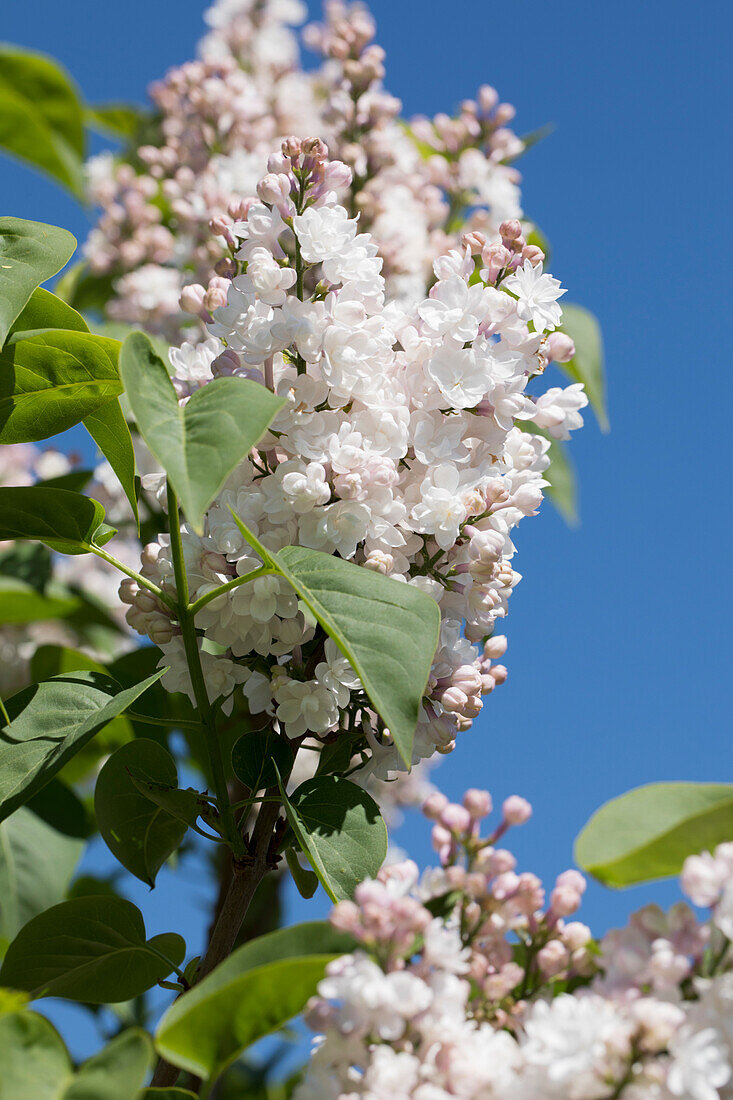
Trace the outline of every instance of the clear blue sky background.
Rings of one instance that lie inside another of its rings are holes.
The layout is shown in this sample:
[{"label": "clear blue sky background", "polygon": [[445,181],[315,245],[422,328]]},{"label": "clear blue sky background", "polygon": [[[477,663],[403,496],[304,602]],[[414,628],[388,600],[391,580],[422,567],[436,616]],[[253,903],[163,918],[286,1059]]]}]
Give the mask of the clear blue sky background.
[{"label": "clear blue sky background", "polygon": [[[605,331],[612,432],[602,437],[591,417],[572,445],[582,481],[580,528],[570,531],[550,508],[520,529],[518,567],[525,577],[511,601],[507,684],[488,700],[481,718],[440,770],[440,785],[456,798],[467,785],[489,786],[497,800],[517,791],[533,801],[536,818],[513,838],[522,866],[549,879],[570,863],[572,840],[595,807],[634,785],[662,779],[731,780],[729,573],[730,513],[730,279],[726,275],[733,250],[729,212],[732,74],[727,53],[733,30],[732,8],[721,0],[589,4],[583,0],[458,1],[452,4],[373,0],[381,44],[388,50],[388,89],[402,98],[406,114],[449,110],[487,81],[516,106],[519,134],[551,121],[557,130],[523,160],[525,208],[553,242],[552,271],[570,288],[568,296],[597,313]],[[148,82],[191,55],[201,28],[202,0],[97,4],[10,0],[3,6],[3,38],[48,52],[64,61],[90,100],[143,99]],[[84,238],[87,218],[73,201],[28,171],[3,160],[0,165],[0,211],[64,225]],[[191,871],[164,875],[152,896],[130,882],[153,933],[186,925],[193,950],[200,935],[203,887]],[[667,905],[678,896],[675,884],[667,883],[618,894],[591,885],[582,915],[597,930],[619,923],[648,898]],[[423,864],[430,858],[426,829],[413,818],[398,838]],[[92,1040],[79,1010],[63,1009],[64,1029],[78,1051]],[[292,915],[303,917],[306,904],[295,900]],[[326,909],[322,899],[309,904],[308,913]]]}]

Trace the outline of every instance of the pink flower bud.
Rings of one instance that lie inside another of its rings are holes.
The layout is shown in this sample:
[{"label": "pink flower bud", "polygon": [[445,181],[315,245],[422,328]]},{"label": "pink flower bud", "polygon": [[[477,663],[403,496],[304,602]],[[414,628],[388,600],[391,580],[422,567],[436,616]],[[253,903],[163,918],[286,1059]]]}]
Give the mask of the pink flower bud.
[{"label": "pink flower bud", "polygon": [[567,362],[573,358],[575,354],[575,346],[573,340],[564,333],[557,331],[550,334],[547,338],[545,349],[548,360],[562,363]]},{"label": "pink flower bud", "polygon": [[428,795],[422,805],[422,812],[428,819],[436,821],[438,820],[442,812],[448,804],[448,799],[441,791],[435,791]]},{"label": "pink flower bud", "polygon": [[568,953],[565,947],[560,940],[555,939],[550,941],[540,949],[537,955],[537,960],[541,973],[547,978],[558,974],[564,969],[568,961]]},{"label": "pink flower bud", "polygon": [[462,866],[456,865],[446,869],[445,874],[446,880],[452,890],[462,890],[466,882],[466,874],[465,870]]},{"label": "pink flower bud", "polygon": [[299,157],[301,152],[301,141],[297,137],[289,136],[283,140],[281,147],[283,155],[291,160]]},{"label": "pink flower bud", "polygon": [[206,291],[202,285],[198,284],[191,284],[183,288],[179,301],[180,306],[183,311],[194,315],[198,315],[204,307],[204,298]]},{"label": "pink flower bud", "polygon": [[265,203],[275,206],[284,202],[289,198],[290,192],[290,180],[288,176],[272,173],[268,173],[258,182],[257,187],[258,196]]},{"label": "pink flower bud", "polygon": [[215,265],[214,270],[218,276],[231,280],[237,275],[238,269],[236,262],[230,257],[222,257]]},{"label": "pink flower bud", "polygon": [[465,807],[454,803],[449,803],[442,811],[440,815],[440,822],[444,827],[452,832],[459,833],[465,833],[469,831],[471,827],[471,816]]},{"label": "pink flower bud", "polygon": [[578,871],[574,869],[569,869],[560,873],[556,880],[556,887],[569,888],[574,890],[581,895],[585,892],[587,885],[585,877]]},{"label": "pink flower bud", "polygon": [[526,823],[532,815],[532,808],[529,802],[520,796],[514,795],[504,800],[502,807],[503,819],[509,825],[520,825]]},{"label": "pink flower bud", "polygon": [[507,637],[503,635],[493,635],[484,643],[484,657],[488,660],[496,660],[502,656],[506,651],[508,643]]},{"label": "pink flower bud", "polygon": [[506,849],[494,849],[492,856],[492,861],[493,875],[502,874],[508,871],[512,871],[516,866],[516,859],[512,853]]},{"label": "pink flower bud", "polygon": [[528,259],[533,266],[537,266],[543,263],[545,259],[545,255],[540,247],[533,245],[526,245],[523,249],[521,255],[521,262]]},{"label": "pink flower bud", "polygon": [[497,105],[499,97],[497,91],[492,86],[484,85],[479,88],[477,96],[479,106],[483,114],[487,115],[491,113]]},{"label": "pink flower bud", "polygon": [[522,230],[521,223],[516,219],[510,219],[502,222],[499,227],[499,233],[503,241],[510,241],[518,239],[522,234]]},{"label": "pink flower bud", "polygon": [[488,816],[492,810],[492,798],[488,791],[471,788],[465,792],[462,802],[464,807],[474,819],[481,819]]},{"label": "pink flower bud", "polygon": [[324,185],[327,190],[340,190],[347,187],[351,184],[353,174],[351,168],[341,161],[333,160],[328,163],[325,167],[324,176]]},{"label": "pink flower bud", "polygon": [[504,665],[497,664],[492,666],[491,671],[491,675],[496,685],[500,685],[504,683],[508,676],[508,671]]},{"label": "pink flower bud", "polygon": [[316,137],[307,138],[302,142],[301,149],[302,153],[311,161],[315,163],[323,162],[328,157],[328,146],[319,138]]},{"label": "pink flower bud", "polygon": [[514,895],[519,886],[520,882],[519,877],[512,871],[508,871],[498,875],[494,880],[491,887],[491,892],[495,899],[500,900],[505,900]]},{"label": "pink flower bud", "polygon": [[486,236],[483,233],[476,231],[463,234],[461,241],[462,248],[468,248],[471,254],[480,256],[487,244]]},{"label": "pink flower bud", "polygon": [[561,933],[563,942],[569,951],[574,952],[586,946],[590,941],[592,937],[590,929],[584,924],[578,921],[574,921],[566,924],[562,929]]}]

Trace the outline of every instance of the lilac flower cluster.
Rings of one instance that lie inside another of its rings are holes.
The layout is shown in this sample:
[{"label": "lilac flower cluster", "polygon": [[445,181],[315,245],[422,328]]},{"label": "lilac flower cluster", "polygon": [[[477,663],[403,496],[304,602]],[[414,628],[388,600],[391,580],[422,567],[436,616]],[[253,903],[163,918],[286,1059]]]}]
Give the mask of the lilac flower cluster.
[{"label": "lilac flower cluster", "polygon": [[733,971],[731,967],[729,898],[733,892],[731,844],[687,861],[682,878],[696,900],[713,907],[703,923],[684,902],[666,914],[650,905],[633,916],[628,927],[594,942],[589,927],[571,918],[579,907],[586,882],[574,869],[560,873],[547,902],[541,881],[528,872],[517,873],[512,853],[496,844],[511,826],[527,821],[532,808],[516,795],[505,800],[499,825],[482,837],[482,824],[493,808],[488,791],[469,790],[458,805],[435,793],[423,808],[433,823],[433,841],[441,866],[421,874],[411,861],[385,866],[376,878],[357,887],[355,902],[338,902],[330,918],[335,927],[353,934],[362,947],[330,964],[306,1017],[319,1036],[295,1100],[535,1100],[673,1100],[717,1100],[731,1097],[733,1045]]},{"label": "lilac flower cluster", "polygon": [[[516,219],[501,223],[498,243],[474,230],[434,263],[435,281],[429,296],[406,308],[388,294],[376,243],[338,200],[336,192],[352,174],[344,162],[329,160],[322,140],[287,138],[258,185],[258,200],[243,204],[240,218],[228,227],[231,249],[226,302],[213,311],[207,340],[171,351],[174,381],[182,401],[209,379],[230,373],[257,380],[287,399],[285,408],[209,509],[202,538],[183,528],[192,599],[257,569],[261,563],[232,519],[232,510],[274,551],[293,543],[334,554],[422,589],[439,602],[444,622],[415,740],[414,761],[453,749],[457,733],[470,727],[486,695],[505,680],[505,638],[495,632],[517,580],[512,532],[522,518],[536,513],[542,499],[549,442],[536,429],[563,440],[580,424],[587,400],[580,384],[530,395],[528,384],[543,372],[550,357],[572,355],[572,343],[555,331],[561,320],[560,283],[543,270],[543,254],[527,242]],[[367,705],[356,674],[331,641],[325,641],[285,580],[266,575],[216,597],[198,613],[197,623],[220,650],[202,654],[212,699],[222,696],[228,709],[240,684],[253,713],[267,712],[291,738],[314,737],[320,745],[350,730],[368,774],[386,779],[400,764],[389,734]],[[131,625],[163,648],[170,689],[190,691],[182,642],[166,608],[130,579],[121,589]],[[167,590],[174,583],[169,544],[163,537],[143,551],[143,573]],[[155,475],[143,483],[154,490]],[[206,303],[193,303],[206,316]]]},{"label": "lilac flower cluster", "polygon": [[325,24],[305,28],[305,43],[324,58],[320,67],[308,72],[301,69],[294,27],[305,19],[307,9],[297,0],[219,0],[205,15],[211,29],[200,45],[200,58],[172,70],[150,90],[158,121],[146,128],[145,144],[120,157],[105,153],[89,162],[89,195],[102,211],[85,251],[93,273],[111,277],[114,289],[108,316],[165,333],[170,339],[180,339],[183,319],[177,303],[189,284],[203,284],[216,302],[216,265],[221,262],[226,239],[221,226],[254,191],[268,154],[287,134],[321,133],[335,157],[354,170],[337,185],[341,203],[373,236],[391,298],[413,302],[423,297],[432,280],[434,259],[457,244],[462,232],[476,230],[494,238],[502,221],[521,217],[518,172],[510,163],[525,147],[507,126],[515,111],[487,85],[452,118],[444,114],[406,124],[399,119],[400,102],[383,89],[384,53],[374,40],[375,22],[362,4],[325,3]]}]

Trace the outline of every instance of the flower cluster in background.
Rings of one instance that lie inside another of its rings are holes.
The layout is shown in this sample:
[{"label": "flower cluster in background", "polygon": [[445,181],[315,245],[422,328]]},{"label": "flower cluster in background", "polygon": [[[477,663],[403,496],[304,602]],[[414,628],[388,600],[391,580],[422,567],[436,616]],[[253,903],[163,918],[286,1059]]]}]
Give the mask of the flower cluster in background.
[{"label": "flower cluster in background", "polygon": [[375,25],[365,6],[332,0],[325,5],[325,23],[305,28],[304,41],[324,59],[314,71],[302,70],[294,27],[304,21],[307,9],[296,0],[220,0],[205,14],[210,30],[199,46],[200,58],[172,70],[150,89],[156,118],[145,130],[144,143],[120,157],[105,153],[89,162],[89,195],[102,212],[85,248],[92,273],[112,280],[113,294],[107,305],[107,315],[180,339],[183,318],[177,305],[185,286],[204,284],[210,309],[221,289],[213,270],[221,259],[228,225],[238,217],[240,201],[253,193],[268,155],[286,135],[321,134],[335,158],[349,165],[353,174],[333,183],[350,216],[360,215],[360,230],[368,229],[380,256],[390,297],[412,303],[421,299],[432,281],[434,259],[457,244],[462,232],[476,230],[494,239],[501,221],[522,217],[517,171],[510,163],[525,147],[507,126],[515,112],[490,86],[481,87],[475,101],[464,101],[457,115],[414,120],[409,126],[399,119],[401,102],[383,89],[384,51],[374,43]]},{"label": "flower cluster in background", "polygon": [[[184,542],[192,599],[259,568],[261,563],[233,519],[233,512],[273,551],[293,543],[330,553],[419,588],[436,599],[443,615],[441,635],[415,740],[414,762],[451,749],[482,709],[482,698],[505,680],[505,637],[495,632],[519,577],[513,566],[512,531],[523,517],[536,514],[542,498],[549,443],[536,428],[562,440],[583,423],[580,411],[588,402],[580,384],[532,395],[527,388],[551,358],[570,357],[573,343],[555,331],[561,320],[561,284],[543,270],[543,253],[526,242],[518,220],[502,221],[496,243],[474,229],[435,261],[431,294],[410,307],[389,296],[376,243],[337,198],[352,172],[342,161],[329,160],[322,140],[287,138],[232,226],[226,301],[212,312],[207,340],[171,351],[175,385],[182,401],[208,380],[230,374],[252,378],[284,397],[287,404],[209,509],[202,538],[184,526]],[[265,575],[213,599],[197,614],[197,624],[220,651],[202,653],[210,695],[231,707],[234,689],[242,684],[251,713],[268,713],[291,739],[349,737],[364,766],[362,777],[386,778],[400,766],[397,752],[346,660],[310,618],[285,580]],[[191,691],[179,629],[165,606],[131,579],[121,589],[130,625],[162,647],[171,690]],[[174,583],[169,544],[164,536],[143,550],[143,574],[165,589]],[[192,293],[189,306],[207,318],[207,303]],[[143,482],[155,489],[155,475]]]},{"label": "flower cluster in background", "polygon": [[294,1093],[297,1100],[448,1100],[601,1100],[606,1097],[627,1100],[714,1100],[731,1096],[733,1045],[733,974],[730,951],[733,845],[686,860],[681,883],[693,902],[712,908],[703,922],[681,901],[667,913],[651,904],[633,915],[627,928],[610,932],[598,943],[587,926],[575,919],[585,887],[583,876],[571,869],[560,874],[547,899],[542,882],[532,873],[517,871],[514,855],[498,844],[509,828],[527,821],[532,807],[517,795],[504,800],[499,824],[483,833],[493,803],[487,791],[472,789],[455,805],[436,791],[424,803],[440,865],[421,874],[411,860],[384,867],[377,879],[358,886],[354,902],[338,902],[331,915],[333,925],[354,935],[362,947],[332,963],[306,1016],[318,1036],[305,1077]]}]

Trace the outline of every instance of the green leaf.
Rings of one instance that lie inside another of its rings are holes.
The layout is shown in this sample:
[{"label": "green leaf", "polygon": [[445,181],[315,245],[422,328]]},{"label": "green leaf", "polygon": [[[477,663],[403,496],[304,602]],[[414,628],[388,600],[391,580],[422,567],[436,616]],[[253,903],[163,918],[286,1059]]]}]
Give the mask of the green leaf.
[{"label": "green leaf", "polygon": [[372,704],[388,728],[402,758],[409,767],[412,763],[412,746],[422,698],[437,645],[440,626],[440,612],[434,600],[411,585],[402,583],[323,552],[291,546],[272,554],[255,537],[237,516],[232,513],[244,537],[272,570],[287,579],[328,635],[332,638],[357,673]]},{"label": "green leaf", "polygon": [[287,848],[285,854],[288,867],[300,896],[307,900],[313,896],[318,886],[319,880],[317,875],[306,868],[302,867],[298,859],[297,854],[293,848]]},{"label": "green leaf", "polygon": [[5,703],[12,722],[0,730],[0,821],[4,819],[44,787],[61,769],[98,731],[129,706],[163,674],[161,670],[133,688],[122,690],[112,681],[96,672],[81,671],[56,677],[44,683],[34,684],[8,699]]},{"label": "green leaf", "polygon": [[562,330],[573,339],[576,349],[574,358],[566,363],[556,363],[557,367],[575,381],[584,383],[587,396],[603,431],[608,431],[609,427],[606,404],[605,378],[602,335],[597,319],[587,310],[571,303],[562,303]]},{"label": "green leaf", "polygon": [[89,328],[83,317],[74,309],[56,295],[39,286],[33,292],[27,303],[13,323],[9,334],[25,333],[46,329],[57,329],[90,332]]},{"label": "green leaf", "polygon": [[50,551],[45,547],[39,544],[12,543],[0,552],[0,575],[15,578],[23,581],[41,594],[45,592],[52,575],[52,561]]},{"label": "green leaf", "polygon": [[84,199],[82,163],[85,155],[85,140],[83,126],[83,111],[79,95],[67,72],[56,62],[41,54],[3,44],[0,48],[0,147],[13,156],[24,161],[60,182],[78,198]]},{"label": "green leaf", "polygon": [[52,589],[45,595],[38,592],[31,585],[11,577],[0,577],[0,624],[21,623],[65,618],[81,607],[81,600],[62,589],[57,596],[51,594]]},{"label": "green leaf", "polygon": [[162,784],[151,779],[139,769],[130,768],[130,777],[136,789],[161,810],[188,826],[194,826],[199,816],[201,808],[210,808],[210,802],[194,788],[183,789]]},{"label": "green leaf", "polygon": [[175,933],[166,933],[147,940],[142,914],[137,907],[125,899],[108,896],[76,898],[56,905],[31,920],[10,944],[0,969],[0,984],[27,991],[35,997],[54,996],[96,1004],[125,1001],[138,996],[165,978],[183,959],[186,947],[183,939]]},{"label": "green leaf", "polygon": [[83,842],[63,835],[42,821],[26,807],[21,807],[0,825],[0,937],[11,940],[29,920],[63,899],[83,849]]},{"label": "green leaf", "polygon": [[152,1044],[148,1035],[140,1029],[129,1029],[116,1036],[101,1050],[82,1065],[71,1083],[64,1091],[62,1100],[137,1100],[152,1058]]},{"label": "green leaf", "polygon": [[0,540],[37,540],[62,553],[73,554],[90,552],[92,544],[101,546],[116,533],[104,523],[104,508],[100,503],[84,495],[61,489],[38,486],[25,487],[0,487]]},{"label": "green leaf", "polygon": [[[76,247],[76,240],[73,235],[64,229],[43,223],[5,216],[0,218],[0,347],[4,344],[11,326],[23,309],[36,288],[56,273],[68,262]],[[0,145],[2,142],[2,123],[0,123]],[[2,101],[2,86],[0,86],[0,105]]]},{"label": "green leaf", "polygon": [[[114,285],[117,277],[115,273],[99,274],[92,272],[87,261],[80,260],[68,267],[55,283],[54,292],[75,309],[83,313],[92,312],[101,313],[114,292]],[[89,326],[95,330],[92,322],[88,320]]]},{"label": "green leaf", "polygon": [[306,856],[323,887],[334,902],[352,897],[355,889],[364,879],[375,877],[387,855],[387,831],[377,804],[369,794],[349,780],[335,776],[318,776],[304,782],[288,799],[282,786],[280,788],[288,820]]},{"label": "green leaf", "polygon": [[88,417],[120,394],[123,388],[115,364],[110,360],[106,339],[93,334],[62,329],[44,329],[27,334],[19,332],[12,335],[0,354],[0,443],[13,443],[43,440],[66,430]]},{"label": "green leaf", "polygon": [[568,448],[561,442],[553,440],[547,453],[550,460],[550,465],[543,475],[549,483],[546,494],[561,514],[567,523],[574,526],[578,523],[577,486],[574,468],[569,456]]},{"label": "green leaf", "polygon": [[26,807],[44,822],[59,833],[72,838],[87,838],[90,834],[91,823],[86,807],[74,790],[59,779],[55,778],[27,802]]},{"label": "green leaf", "polygon": [[293,763],[293,752],[287,741],[269,728],[245,733],[235,744],[232,749],[232,766],[235,774],[254,794],[261,790],[276,786],[278,781],[278,773],[289,776]]},{"label": "green leaf", "polygon": [[[131,687],[144,678],[144,673],[128,682],[86,654],[72,648],[52,645],[43,645],[38,647],[31,660],[30,673],[33,682],[39,683],[60,675],[74,673],[83,670],[100,673],[124,687]],[[134,733],[131,722],[124,714],[120,714],[110,722],[90,741],[84,746],[62,770],[61,777],[71,784],[87,778],[90,771],[98,769],[101,760],[116,750],[119,746],[132,740]],[[155,667],[146,669],[147,675],[152,673]],[[159,682],[153,685],[152,691],[159,687]]]},{"label": "green leaf", "polygon": [[0,1016],[0,1094],[10,1100],[58,1100],[64,1083],[71,1080],[73,1073],[72,1062],[61,1037],[49,1021],[35,1012],[23,1011]]},{"label": "green leaf", "polygon": [[136,524],[139,530],[139,521],[135,475],[136,465],[131,433],[122,411],[119,401],[108,401],[86,417],[82,423],[92,437],[114,471],[130,504]]},{"label": "green leaf", "polygon": [[622,887],[678,874],[687,856],[712,849],[719,843],[733,840],[733,784],[666,782],[642,786],[608,802],[593,815],[577,838],[575,846],[575,860],[583,868],[608,886]]},{"label": "green leaf", "polygon": [[[179,846],[189,826],[156,804],[137,787],[132,775],[143,775],[151,782],[177,789],[178,777],[175,763],[169,752],[157,742],[141,738],[122,746],[107,760],[98,777],[95,792],[95,813],[100,833],[113,854],[124,867],[142,881],[153,887],[157,873],[168,858]],[[193,791],[195,821],[196,794]]]},{"label": "green leaf", "polygon": [[302,1009],[323,976],[326,964],[333,958],[354,948],[354,940],[335,931],[326,922],[311,922],[280,930],[258,938],[240,948],[169,1008],[161,1020],[155,1037],[158,1051],[169,1062],[203,1078],[213,1079],[249,1045],[280,1027]]},{"label": "green leaf", "polygon": [[35,1012],[17,1011],[0,1018],[0,1095],[8,1100],[136,1100],[151,1060],[152,1051],[149,1037],[141,1030],[131,1029],[122,1033],[80,1067],[76,1074],[63,1041],[49,1021]]},{"label": "green leaf", "polygon": [[121,138],[131,138],[135,136],[139,128],[148,116],[144,109],[136,105],[123,103],[107,103],[87,106],[85,112],[85,122],[89,128],[103,135]]},{"label": "green leaf", "polygon": [[285,401],[253,381],[230,377],[217,379],[198,390],[184,407],[180,406],[167,370],[148,337],[141,333],[133,333],[124,342],[120,358],[120,372],[138,428],[150,450],[163,466],[179,498],[187,518],[198,534],[202,531],[204,513],[232,471],[261,436]]},{"label": "green leaf", "polygon": [[196,1100],[196,1094],[186,1089],[171,1087],[168,1088],[148,1087],[140,1094],[140,1100],[190,1100]]}]

